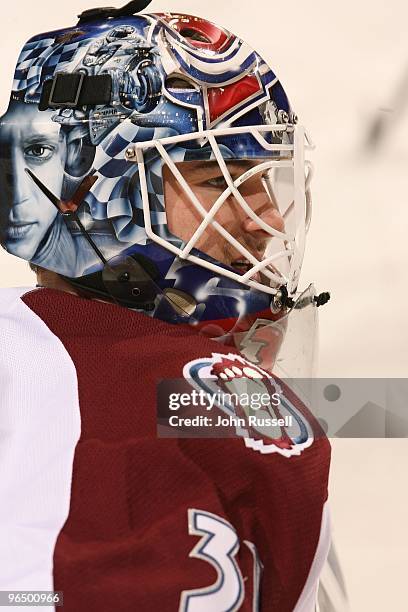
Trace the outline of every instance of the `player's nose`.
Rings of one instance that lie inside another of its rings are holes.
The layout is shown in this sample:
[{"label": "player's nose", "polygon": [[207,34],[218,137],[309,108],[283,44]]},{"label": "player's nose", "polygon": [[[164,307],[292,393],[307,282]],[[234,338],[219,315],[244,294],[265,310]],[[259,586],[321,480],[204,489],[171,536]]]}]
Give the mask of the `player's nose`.
[{"label": "player's nose", "polygon": [[25,171],[25,161],[22,152],[17,147],[13,147],[11,154],[11,162],[13,171],[11,176],[9,178],[10,184],[13,194],[13,205],[17,205],[29,199],[30,195],[30,187],[29,180],[30,180]]},{"label": "player's nose", "polygon": [[4,214],[6,209],[11,209],[28,198],[28,192],[27,177],[24,172],[24,160],[20,154],[16,153],[15,148],[6,143],[3,143],[0,161],[0,177],[3,187],[0,198],[0,205]]},{"label": "player's nose", "polygon": [[[283,232],[285,228],[285,224],[284,219],[278,210],[273,208],[268,208],[268,210],[258,215],[260,219],[272,228],[280,232]],[[244,231],[251,233],[261,234],[267,236],[268,234],[259,224],[258,222],[250,217],[247,217],[242,224]]]}]

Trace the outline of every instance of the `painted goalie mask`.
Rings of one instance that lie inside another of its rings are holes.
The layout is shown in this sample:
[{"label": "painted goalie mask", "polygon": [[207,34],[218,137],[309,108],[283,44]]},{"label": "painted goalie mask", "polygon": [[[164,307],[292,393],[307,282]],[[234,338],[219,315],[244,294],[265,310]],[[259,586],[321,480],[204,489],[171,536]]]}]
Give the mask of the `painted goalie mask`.
[{"label": "painted goalie mask", "polygon": [[[178,14],[125,14],[119,10],[99,9],[85,12],[76,26],[32,37],[22,49],[15,72],[10,103],[0,125],[1,160],[0,242],[8,252],[63,276],[79,289],[172,323],[195,325],[199,331],[232,343],[262,322],[261,328],[272,321],[285,327],[288,311],[294,308],[311,209],[310,184],[312,169],[304,154],[311,145],[291,108],[281,84],[264,60],[238,37],[204,19]],[[309,290],[305,304],[315,307],[321,301]]]}]

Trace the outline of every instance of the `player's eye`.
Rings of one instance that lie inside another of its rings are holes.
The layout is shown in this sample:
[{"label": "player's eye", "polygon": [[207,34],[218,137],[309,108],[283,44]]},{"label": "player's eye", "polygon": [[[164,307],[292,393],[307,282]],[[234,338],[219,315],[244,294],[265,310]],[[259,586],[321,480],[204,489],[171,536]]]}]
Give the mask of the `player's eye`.
[{"label": "player's eye", "polygon": [[24,153],[25,157],[32,161],[45,161],[49,160],[52,156],[55,150],[53,146],[41,144],[36,144],[25,148]]},{"label": "player's eye", "polygon": [[211,178],[205,181],[205,185],[208,185],[214,188],[226,190],[228,187],[227,183],[223,175],[222,175]]}]

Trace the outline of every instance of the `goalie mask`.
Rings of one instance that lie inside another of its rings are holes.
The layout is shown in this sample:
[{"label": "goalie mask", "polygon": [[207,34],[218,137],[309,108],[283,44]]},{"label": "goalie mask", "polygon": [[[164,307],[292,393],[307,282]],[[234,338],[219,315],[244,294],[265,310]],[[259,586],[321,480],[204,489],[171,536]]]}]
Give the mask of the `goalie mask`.
[{"label": "goalie mask", "polygon": [[[61,275],[81,291],[173,323],[193,325],[203,333],[233,343],[261,320],[263,327],[280,320],[282,338],[289,308],[294,307],[311,211],[310,189],[311,167],[304,154],[311,147],[304,129],[299,125],[278,78],[261,57],[235,35],[203,19],[175,13],[132,15],[133,1],[123,9],[96,9],[84,12],[77,26],[32,37],[22,49],[16,68],[9,107],[0,124],[1,160],[0,242],[8,252]],[[312,296],[308,303],[315,308],[317,300]]]}]

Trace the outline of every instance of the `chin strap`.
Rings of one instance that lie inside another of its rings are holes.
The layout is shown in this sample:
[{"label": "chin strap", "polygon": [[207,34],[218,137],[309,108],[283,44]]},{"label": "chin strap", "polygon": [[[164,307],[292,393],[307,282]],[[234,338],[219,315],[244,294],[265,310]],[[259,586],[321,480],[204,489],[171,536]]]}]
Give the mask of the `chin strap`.
[{"label": "chin strap", "polygon": [[152,0],[132,0],[122,7],[121,8],[109,7],[102,7],[89,9],[84,11],[78,15],[79,19],[77,26],[101,18],[112,18],[132,15],[141,11],[145,10]]}]

